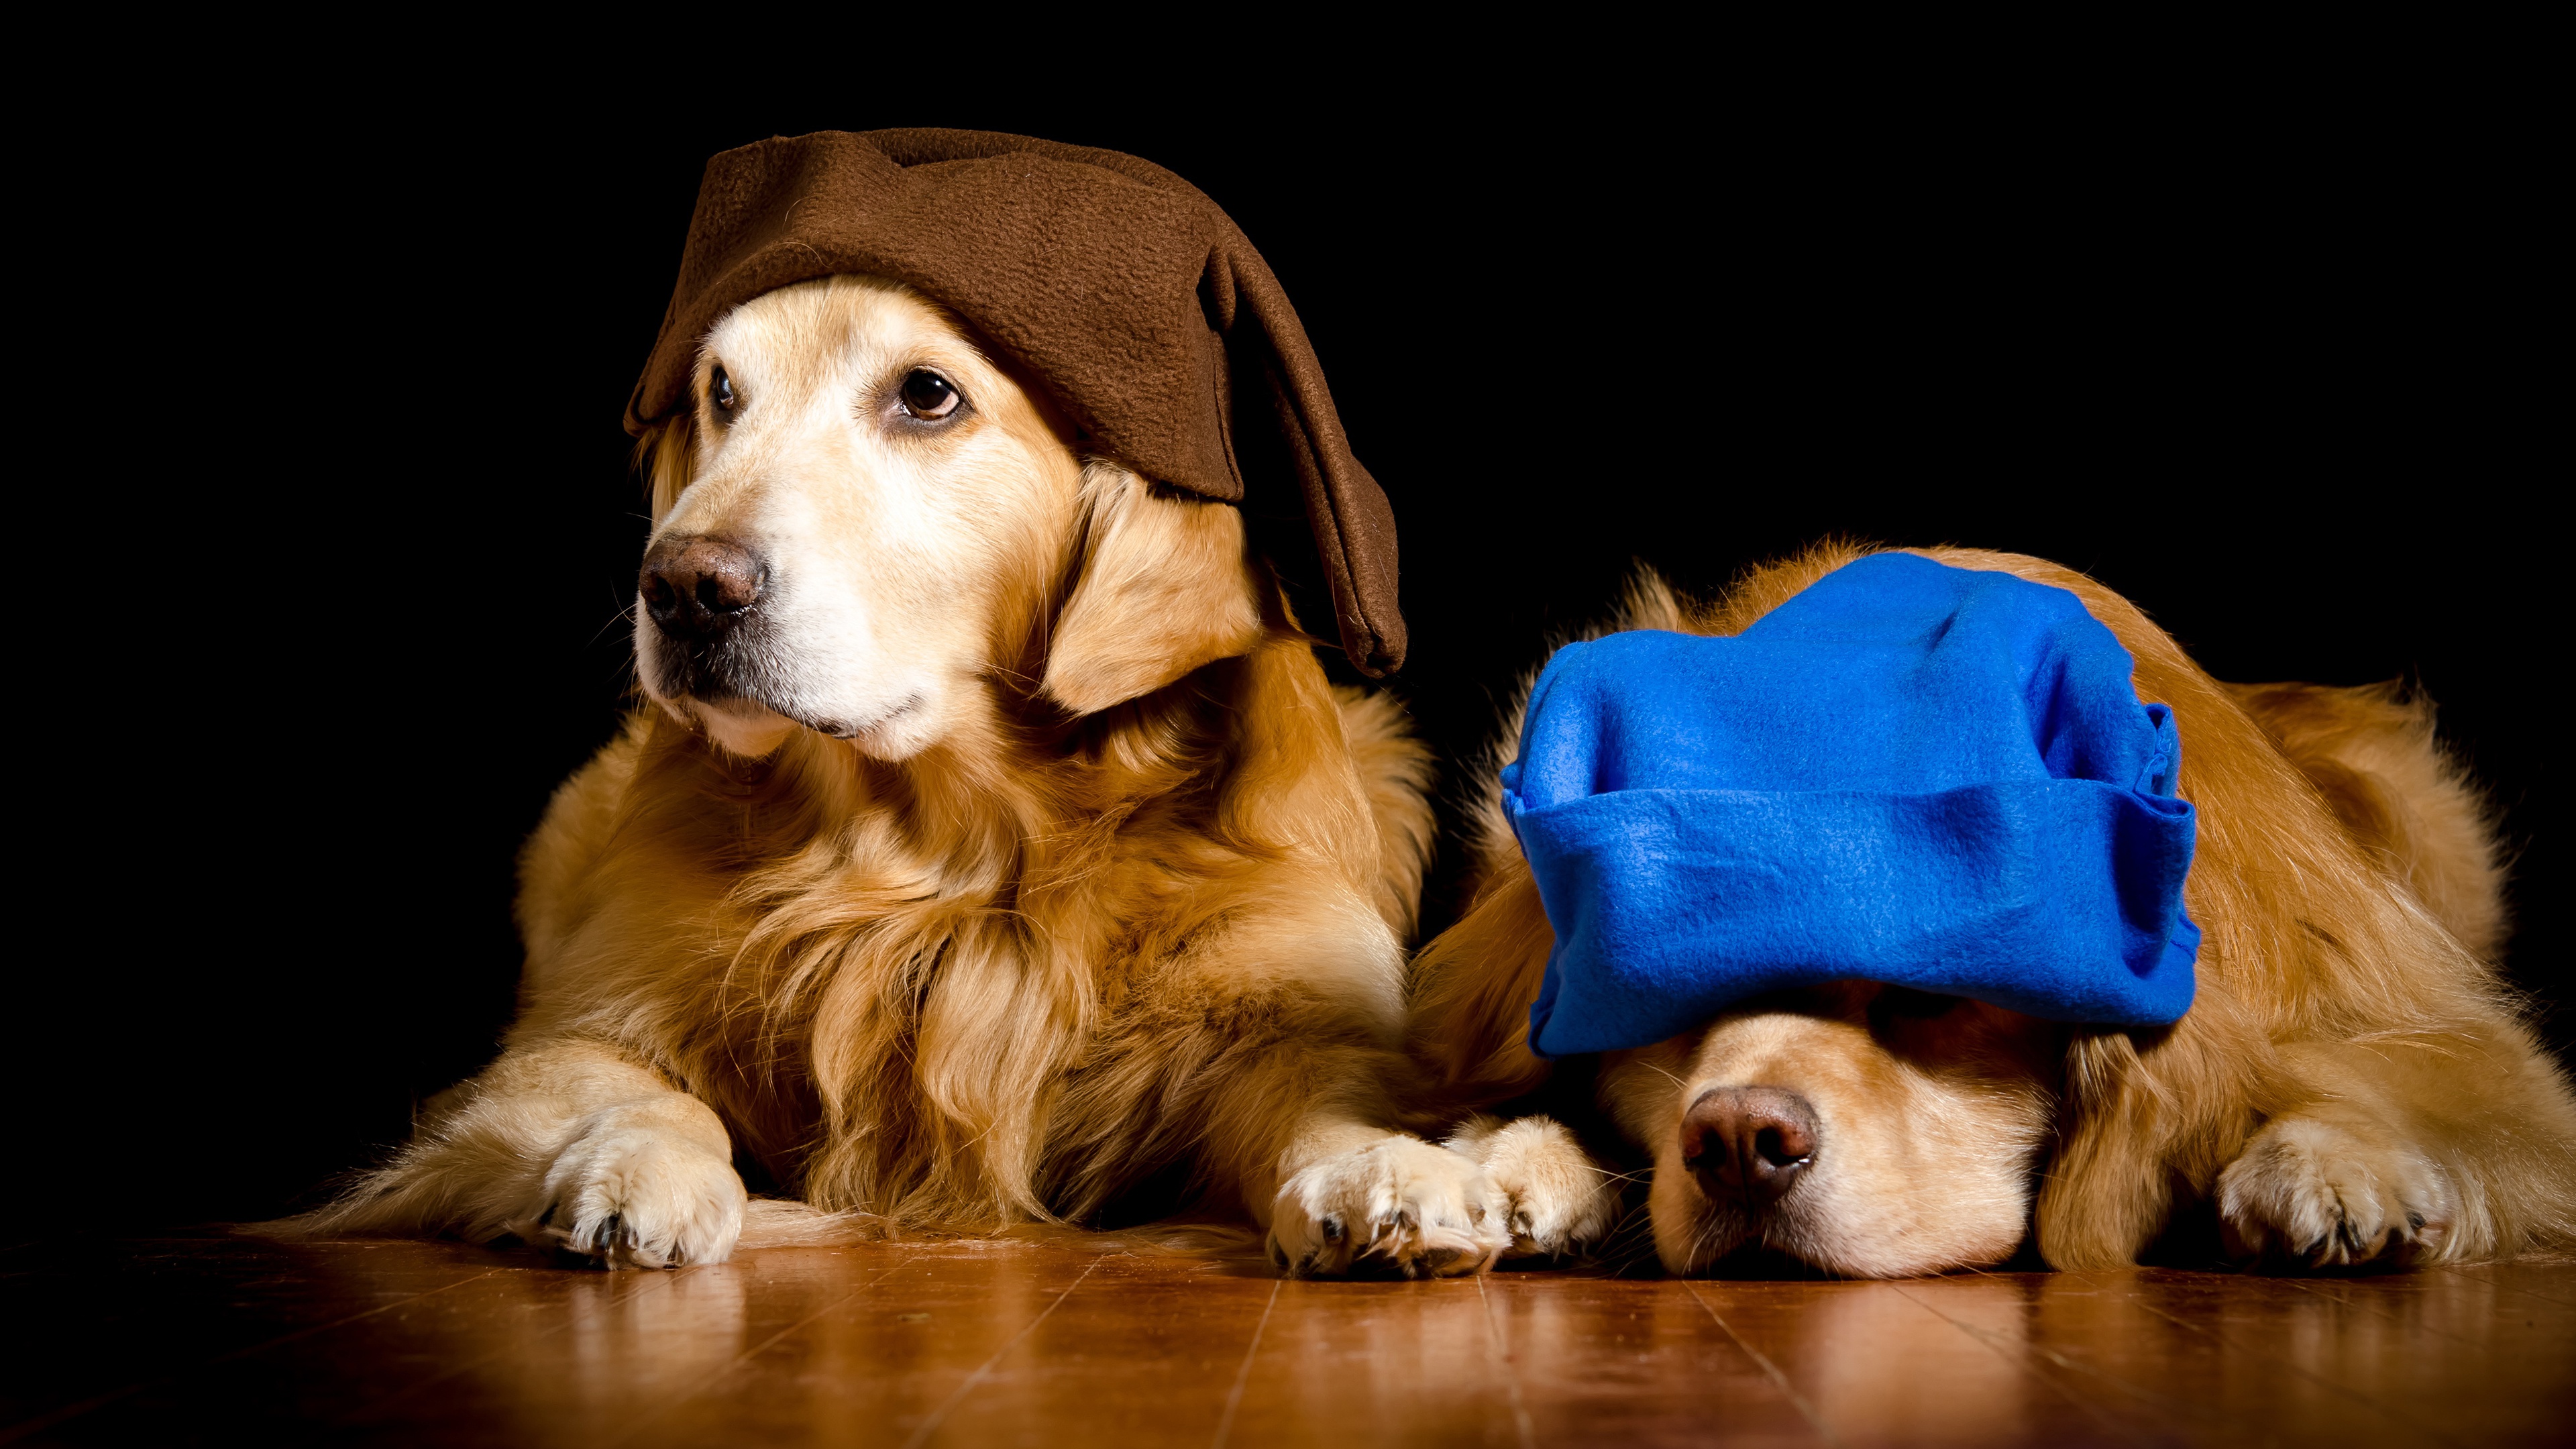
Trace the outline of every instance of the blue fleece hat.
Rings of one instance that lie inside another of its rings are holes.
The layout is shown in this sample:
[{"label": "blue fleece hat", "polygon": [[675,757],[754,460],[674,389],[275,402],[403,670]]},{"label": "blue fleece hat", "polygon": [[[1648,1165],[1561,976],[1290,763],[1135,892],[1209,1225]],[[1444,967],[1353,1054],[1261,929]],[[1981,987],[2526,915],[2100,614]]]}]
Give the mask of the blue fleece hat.
[{"label": "blue fleece hat", "polygon": [[1770,990],[1840,979],[1866,979],[1981,1000],[2047,1019],[2122,1025],[2169,1024],[2190,1007],[2198,932],[2181,905],[2196,832],[2193,807],[2174,797],[2180,742],[2168,707],[2138,701],[2129,653],[2068,591],[1891,552],[1838,569],[1731,639],[1636,631],[1559,649],[1533,688],[1517,759],[1502,772],[1503,797],[1557,937],[1532,1015],[1531,1047],[1547,1057],[1645,1045],[1701,1024],[1735,1001]]}]

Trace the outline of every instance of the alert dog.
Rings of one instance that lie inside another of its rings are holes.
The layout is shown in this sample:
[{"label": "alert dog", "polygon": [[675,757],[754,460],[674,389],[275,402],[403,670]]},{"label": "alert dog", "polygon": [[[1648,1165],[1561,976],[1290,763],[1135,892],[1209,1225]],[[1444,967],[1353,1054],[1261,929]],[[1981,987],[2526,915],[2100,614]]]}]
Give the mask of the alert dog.
[{"label": "alert dog", "polygon": [[[2080,574],[2028,557],[1945,548],[1928,556],[1960,568],[2003,571],[2073,592],[2133,655],[2140,698],[2170,704],[2184,744],[2180,788],[2202,822],[2185,898],[2203,933],[2195,1004],[2168,1029],[2077,1029],[1974,1001],[1851,980],[1744,1002],[1683,1036],[1601,1059],[1597,1105],[1652,1165],[1646,1204],[1656,1255],[1677,1274],[1782,1254],[1836,1275],[1895,1276],[2001,1263],[2029,1248],[2060,1269],[2121,1265],[2160,1255],[2222,1254],[2284,1266],[2493,1259],[2576,1239],[2576,1104],[2491,967],[2505,928],[2497,843],[2479,797],[2434,740],[2429,708],[2384,689],[2220,685],[2132,604]],[[1527,1049],[1528,1016],[1554,937],[1489,780],[1473,905],[1419,957],[1412,1040],[1458,1106],[1490,1106],[1538,1088],[1550,1069]],[[1451,1140],[1486,1165],[1520,1255],[1563,1252],[1602,1241],[1620,1204],[1611,1181],[1553,1119],[1475,1116]],[[1634,592],[1617,626],[1731,636],[1864,550],[1834,545],[1752,574],[1714,605],[1689,605],[1649,577]]]},{"label": "alert dog", "polygon": [[[1404,953],[1432,832],[1426,756],[1389,702],[1332,687],[1229,506],[1169,491],[1080,451],[1043,391],[996,362],[950,314],[901,284],[843,275],[772,290],[728,313],[702,343],[688,407],[645,438],[655,520],[638,590],[634,653],[646,706],[558,792],[524,854],[518,916],[527,950],[521,1010],[494,1065],[436,1101],[401,1154],[302,1225],[307,1231],[433,1233],[549,1244],[614,1267],[720,1262],[742,1244],[810,1240],[888,1223],[970,1231],[1094,1217],[1155,1174],[1178,1171],[1264,1227],[1276,1262],[1326,1274],[1366,1262],[1411,1274],[1476,1270],[1507,1243],[1474,1161],[1396,1129],[1405,1022]],[[792,1196],[750,1200],[738,1161]]]}]

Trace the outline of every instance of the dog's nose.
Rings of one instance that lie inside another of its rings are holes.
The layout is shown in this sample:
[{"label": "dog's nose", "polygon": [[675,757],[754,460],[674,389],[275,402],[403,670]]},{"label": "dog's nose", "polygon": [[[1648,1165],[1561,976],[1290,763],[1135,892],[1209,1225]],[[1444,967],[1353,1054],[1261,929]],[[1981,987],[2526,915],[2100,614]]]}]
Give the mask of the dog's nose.
[{"label": "dog's nose", "polygon": [[703,639],[732,627],[759,598],[765,585],[767,569],[760,557],[737,543],[709,536],[664,539],[649,551],[639,576],[639,592],[649,614],[666,635],[680,640]]},{"label": "dog's nose", "polygon": [[1681,1142],[1685,1162],[1712,1200],[1743,1198],[1756,1207],[1777,1199],[1797,1183],[1814,1161],[1819,1144],[1813,1107],[1796,1092],[1774,1086],[1716,1088],[1702,1094],[1685,1113]]}]

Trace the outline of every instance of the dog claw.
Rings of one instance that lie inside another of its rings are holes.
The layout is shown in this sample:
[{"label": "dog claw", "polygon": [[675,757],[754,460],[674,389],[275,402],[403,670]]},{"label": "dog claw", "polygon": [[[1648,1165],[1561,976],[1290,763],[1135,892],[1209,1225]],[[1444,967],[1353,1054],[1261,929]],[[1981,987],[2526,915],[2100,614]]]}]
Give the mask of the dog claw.
[{"label": "dog claw", "polygon": [[2314,1269],[2407,1259],[2438,1252],[2448,1230],[2452,1198],[2444,1172],[2406,1142],[2379,1139],[2376,1124],[2351,1125],[2292,1116],[2271,1123],[2221,1176],[2218,1206],[2231,1234],[2253,1255],[2277,1252],[2292,1263]]},{"label": "dog claw", "polygon": [[1425,1269],[1415,1259],[1447,1251],[1449,1257],[1432,1259],[1449,1272],[1461,1271],[1459,1261],[1483,1262],[1490,1258],[1492,1226],[1468,1226],[1498,1222],[1504,1205],[1497,1201],[1477,1212],[1489,1190],[1472,1158],[1437,1145],[1391,1132],[1371,1145],[1324,1157],[1299,1170],[1281,1184],[1274,1233],[1290,1255],[1304,1255],[1298,1273],[1420,1277]]}]

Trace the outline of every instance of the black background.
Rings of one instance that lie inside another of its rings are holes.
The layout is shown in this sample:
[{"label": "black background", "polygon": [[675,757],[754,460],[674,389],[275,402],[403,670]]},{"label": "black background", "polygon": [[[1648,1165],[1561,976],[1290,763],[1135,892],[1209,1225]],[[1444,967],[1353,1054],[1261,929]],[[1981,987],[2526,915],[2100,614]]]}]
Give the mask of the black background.
[{"label": "black background", "polygon": [[2377,87],[2256,102],[2178,84],[2091,106],[2079,98],[1925,94],[1903,104],[1648,102],[1500,83],[1438,102],[1363,85],[1266,114],[1078,80],[1044,86],[806,85],[795,98],[663,106],[640,75],[631,93],[578,112],[530,85],[331,98],[327,126],[290,97],[212,101],[145,146],[93,135],[55,159],[112,226],[64,222],[17,417],[55,440],[44,564],[20,575],[20,747],[40,863],[20,904],[15,1218],[58,1211],[47,1183],[91,1181],[89,1221],[242,1218],[285,1210],[404,1134],[413,1103],[486,1061],[513,1005],[512,856],[555,783],[608,737],[629,680],[622,617],[646,523],[619,414],[660,319],[704,158],[771,133],[929,123],[1017,131],[1140,153],[1192,178],[1245,226],[1300,307],[1355,444],[1395,502],[1413,659],[1396,686],[1450,760],[1484,744],[1498,703],[1558,634],[1598,615],[1639,560],[1698,590],[1826,533],[2028,550],[2086,569],[2139,601],[2224,679],[2418,680],[2503,806],[2519,858],[2511,971],[2568,1039],[2554,689],[2563,653],[2546,498],[2564,491],[2562,356],[2538,296],[2555,237],[2508,98]]}]

